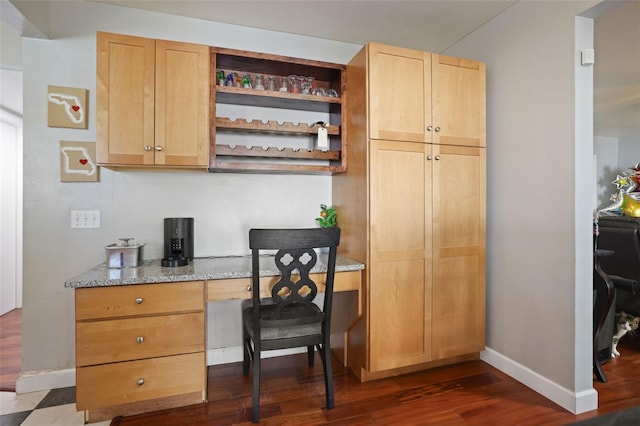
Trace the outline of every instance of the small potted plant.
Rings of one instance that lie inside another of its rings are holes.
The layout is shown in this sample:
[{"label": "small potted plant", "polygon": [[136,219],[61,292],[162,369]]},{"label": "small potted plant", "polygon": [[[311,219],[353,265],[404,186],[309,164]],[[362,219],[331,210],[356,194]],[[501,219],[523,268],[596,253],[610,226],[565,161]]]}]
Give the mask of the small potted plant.
[{"label": "small potted plant", "polygon": [[335,207],[333,206],[328,207],[326,204],[320,204],[321,209],[320,216],[315,219],[319,226],[323,228],[337,227],[337,215]]}]

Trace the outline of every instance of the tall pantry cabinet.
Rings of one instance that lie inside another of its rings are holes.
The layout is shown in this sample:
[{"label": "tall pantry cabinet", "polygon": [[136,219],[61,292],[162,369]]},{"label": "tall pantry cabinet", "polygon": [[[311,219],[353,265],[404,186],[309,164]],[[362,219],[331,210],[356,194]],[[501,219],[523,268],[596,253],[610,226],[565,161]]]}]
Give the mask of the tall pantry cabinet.
[{"label": "tall pantry cabinet", "polygon": [[348,332],[348,365],[363,381],[474,358],[484,349],[485,317],[485,65],[479,62],[384,45],[369,43],[347,65],[349,167],[347,173],[333,176],[333,202],[338,207],[342,231],[341,252],[366,264],[363,315]]}]

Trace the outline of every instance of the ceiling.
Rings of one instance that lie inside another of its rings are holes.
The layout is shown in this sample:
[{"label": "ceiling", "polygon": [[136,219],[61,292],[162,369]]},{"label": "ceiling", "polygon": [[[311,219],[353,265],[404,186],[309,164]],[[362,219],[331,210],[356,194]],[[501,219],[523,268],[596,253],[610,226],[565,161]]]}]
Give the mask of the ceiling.
[{"label": "ceiling", "polygon": [[90,0],[104,3],[195,18],[345,42],[362,45],[370,41],[439,53],[517,2],[512,0],[298,0],[279,1],[249,0],[216,0],[212,1],[192,0],[171,1],[163,0]]},{"label": "ceiling", "polygon": [[[262,29],[333,40],[361,45],[371,41],[438,53],[445,50],[516,3],[510,0],[276,0],[84,0]],[[611,137],[640,139],[640,0],[626,1],[609,1],[604,13],[596,18],[595,35],[596,56],[594,101],[595,133]],[[606,68],[598,59],[605,57],[604,52],[608,55]],[[624,85],[617,84],[624,79]]]}]

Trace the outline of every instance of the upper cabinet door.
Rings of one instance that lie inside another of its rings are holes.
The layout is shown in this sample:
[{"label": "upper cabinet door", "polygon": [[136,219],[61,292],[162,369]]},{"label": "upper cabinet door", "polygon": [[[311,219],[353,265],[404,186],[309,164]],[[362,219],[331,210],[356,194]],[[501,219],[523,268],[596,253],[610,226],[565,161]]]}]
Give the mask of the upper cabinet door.
[{"label": "upper cabinet door", "polygon": [[97,162],[103,164],[138,165],[154,165],[154,104],[155,58],[155,41],[151,39],[97,32]]},{"label": "upper cabinet door", "polygon": [[425,52],[377,44],[369,42],[368,46],[369,72],[368,78],[369,84],[369,137],[373,139],[383,139],[416,142],[431,142],[431,132],[427,132],[427,128],[431,123],[431,55]]},{"label": "upper cabinet door", "polygon": [[156,40],[156,99],[155,112],[156,116],[155,127],[155,164],[170,166],[197,166],[208,167],[209,160],[209,48],[204,45]]},{"label": "upper cabinet door", "polygon": [[485,64],[480,62],[434,54],[432,58],[432,73],[433,133],[434,143],[449,145],[480,147],[486,147],[485,86]]}]

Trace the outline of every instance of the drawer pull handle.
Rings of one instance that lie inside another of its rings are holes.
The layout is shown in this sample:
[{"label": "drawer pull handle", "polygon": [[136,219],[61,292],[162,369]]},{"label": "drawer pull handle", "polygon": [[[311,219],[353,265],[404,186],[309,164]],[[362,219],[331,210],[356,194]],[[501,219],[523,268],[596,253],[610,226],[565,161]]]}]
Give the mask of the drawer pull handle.
[{"label": "drawer pull handle", "polygon": [[139,297],[135,299],[135,303],[138,304],[142,304],[143,302],[143,298]]},{"label": "drawer pull handle", "polygon": [[136,342],[140,344],[144,342],[144,338],[143,336],[139,336],[136,338]]},{"label": "drawer pull handle", "polygon": [[140,386],[142,386],[144,383],[144,379],[142,378],[140,378],[137,380],[137,384]]},{"label": "drawer pull handle", "polygon": [[250,292],[252,289],[253,288],[249,285],[246,286],[246,291]]}]

